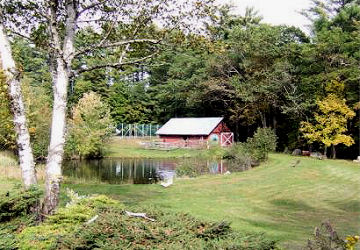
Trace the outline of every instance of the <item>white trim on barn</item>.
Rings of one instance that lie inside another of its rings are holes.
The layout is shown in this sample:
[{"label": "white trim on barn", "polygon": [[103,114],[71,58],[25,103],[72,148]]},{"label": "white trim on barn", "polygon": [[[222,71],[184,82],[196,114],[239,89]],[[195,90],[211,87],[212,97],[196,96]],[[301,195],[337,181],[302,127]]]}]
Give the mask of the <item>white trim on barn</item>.
[{"label": "white trim on barn", "polygon": [[234,142],[234,133],[230,132],[224,132],[220,134],[220,145],[224,147],[224,146],[228,146],[233,144]]}]

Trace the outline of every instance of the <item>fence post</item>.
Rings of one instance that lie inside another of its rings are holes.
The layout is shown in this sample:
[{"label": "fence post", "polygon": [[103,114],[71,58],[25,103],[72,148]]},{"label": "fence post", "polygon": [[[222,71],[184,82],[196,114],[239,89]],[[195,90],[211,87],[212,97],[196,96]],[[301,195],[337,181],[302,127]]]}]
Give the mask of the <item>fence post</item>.
[{"label": "fence post", "polygon": [[149,128],[150,140],[152,136],[152,135],[151,122],[150,125],[150,130]]},{"label": "fence post", "polygon": [[124,136],[124,130],[123,123],[121,123],[121,137],[123,140]]}]

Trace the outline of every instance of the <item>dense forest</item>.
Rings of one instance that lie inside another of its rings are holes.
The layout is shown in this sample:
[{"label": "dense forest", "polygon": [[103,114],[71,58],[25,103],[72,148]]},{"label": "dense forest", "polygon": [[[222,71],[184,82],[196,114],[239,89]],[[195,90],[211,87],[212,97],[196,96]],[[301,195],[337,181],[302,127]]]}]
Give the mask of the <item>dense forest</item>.
[{"label": "dense forest", "polygon": [[[303,14],[312,20],[311,33],[308,34],[296,27],[270,25],[262,22],[261,14],[248,7],[244,16],[234,15],[229,6],[218,7],[212,20],[203,24],[201,30],[193,33],[188,30],[162,28],[144,18],[139,34],[158,42],[132,44],[123,46],[127,54],[119,56],[129,59],[150,55],[146,60],[116,67],[97,67],[110,58],[118,57],[120,52],[107,47],[81,58],[75,58],[73,63],[78,69],[70,79],[68,113],[69,124],[76,128],[76,116],[79,103],[86,93],[93,92],[102,98],[92,97],[101,107],[102,113],[97,115],[107,120],[112,119],[114,125],[121,123],[145,123],[162,124],[172,117],[207,117],[222,116],[235,135],[236,141],[244,141],[254,133],[258,127],[272,127],[278,136],[278,151],[290,151],[297,148],[321,151],[332,148],[327,152],[341,158],[354,158],[359,155],[360,101],[360,8],[358,0],[336,1],[338,0],[314,1],[311,9],[303,10]],[[41,49],[42,30],[33,34],[39,44],[34,44],[19,35],[11,38],[14,56],[22,75],[22,85],[34,153],[40,158],[46,156],[50,130],[52,99],[51,72],[48,53]],[[15,139],[10,111],[6,95],[6,87],[3,83],[0,90],[0,148],[15,148]],[[76,34],[75,45],[79,47],[98,43],[103,38],[93,27],[87,27]],[[130,37],[135,28],[123,23],[118,23],[109,37],[109,41],[116,41],[116,37]]]}]

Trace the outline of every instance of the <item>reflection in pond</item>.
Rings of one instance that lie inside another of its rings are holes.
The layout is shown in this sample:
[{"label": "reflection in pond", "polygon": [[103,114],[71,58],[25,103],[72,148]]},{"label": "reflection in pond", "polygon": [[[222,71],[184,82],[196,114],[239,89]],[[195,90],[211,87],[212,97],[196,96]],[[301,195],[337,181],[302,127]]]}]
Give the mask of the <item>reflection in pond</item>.
[{"label": "reflection in pond", "polygon": [[235,163],[221,160],[217,161],[200,159],[99,159],[101,160],[68,161],[64,163],[64,176],[79,180],[97,182],[103,182],[113,184],[123,184],[127,183],[138,184],[149,184],[158,182],[161,179],[172,178],[174,175],[181,176],[195,177],[204,174],[223,174],[229,171],[233,172],[247,170],[237,167]]}]

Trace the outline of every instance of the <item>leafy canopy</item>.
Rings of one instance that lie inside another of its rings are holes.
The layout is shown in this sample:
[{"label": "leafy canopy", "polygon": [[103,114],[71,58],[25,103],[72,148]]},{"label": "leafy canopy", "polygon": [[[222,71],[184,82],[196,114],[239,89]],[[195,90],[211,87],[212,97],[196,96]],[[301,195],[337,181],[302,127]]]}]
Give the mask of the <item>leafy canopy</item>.
[{"label": "leafy canopy", "polygon": [[73,115],[69,122],[68,138],[66,148],[67,154],[68,154],[74,157],[96,157],[101,156],[104,144],[107,138],[110,136],[112,123],[108,106],[101,101],[101,97],[93,92],[85,93],[78,103],[73,109]]},{"label": "leafy canopy", "polygon": [[326,88],[328,94],[324,99],[317,101],[317,104],[320,112],[315,114],[315,123],[305,122],[301,122],[301,130],[304,136],[310,143],[315,142],[321,142],[327,147],[334,145],[343,144],[350,147],[355,142],[351,136],[345,134],[347,131],[347,122],[355,116],[355,112],[346,105],[346,100],[341,98],[339,93],[344,89],[344,85],[340,82],[336,81],[332,81]]}]

